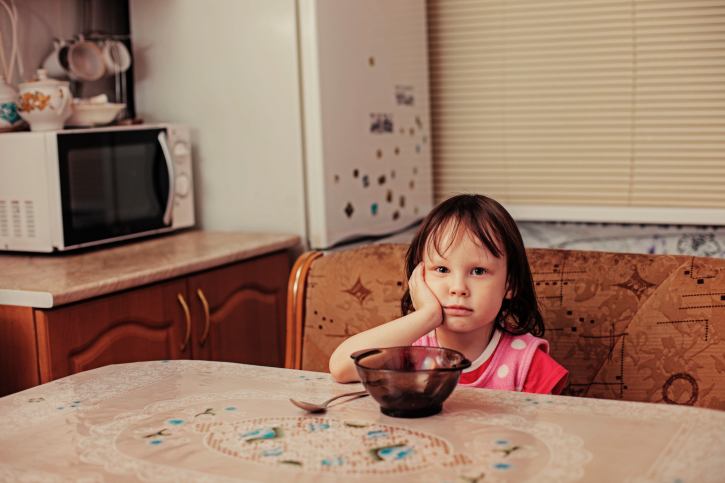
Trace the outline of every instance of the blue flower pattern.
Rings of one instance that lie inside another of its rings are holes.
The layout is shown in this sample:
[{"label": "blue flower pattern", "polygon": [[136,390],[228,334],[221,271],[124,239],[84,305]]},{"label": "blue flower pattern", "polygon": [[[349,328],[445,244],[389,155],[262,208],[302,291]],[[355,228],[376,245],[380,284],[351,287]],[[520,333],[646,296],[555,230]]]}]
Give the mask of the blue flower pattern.
[{"label": "blue flower pattern", "polygon": [[318,380],[324,380],[324,377],[312,377],[312,378],[305,375],[303,375],[299,378],[307,381]]},{"label": "blue flower pattern", "polygon": [[[540,403],[541,402],[537,400],[532,398],[526,398],[525,401],[528,402],[533,405],[539,405]],[[543,402],[546,404],[552,404],[555,402],[552,400],[547,400]]]},{"label": "blue flower pattern", "polygon": [[83,403],[82,402],[81,400],[76,400],[78,401],[74,401],[66,406],[57,407],[56,409],[58,410],[62,410],[68,408],[74,408]]},{"label": "blue flower pattern", "polygon": [[405,446],[398,446],[386,448],[382,449],[378,451],[378,455],[384,460],[389,460],[387,461],[403,459],[410,456],[415,453],[412,447],[403,445]]},{"label": "blue flower pattern", "polygon": [[264,449],[259,452],[263,456],[279,456],[283,453],[283,449],[280,447],[274,447],[272,448]]},{"label": "blue flower pattern", "polygon": [[274,430],[270,427],[261,428],[257,429],[241,434],[240,436],[243,440],[256,439],[266,439],[273,438],[276,434]]},{"label": "blue flower pattern", "polygon": [[8,123],[12,126],[16,123],[21,120],[21,119],[17,112],[15,103],[12,102],[0,104],[0,119],[2,119]]},{"label": "blue flower pattern", "polygon": [[389,437],[389,433],[385,431],[369,431],[366,436],[370,439],[378,439],[382,438]]}]

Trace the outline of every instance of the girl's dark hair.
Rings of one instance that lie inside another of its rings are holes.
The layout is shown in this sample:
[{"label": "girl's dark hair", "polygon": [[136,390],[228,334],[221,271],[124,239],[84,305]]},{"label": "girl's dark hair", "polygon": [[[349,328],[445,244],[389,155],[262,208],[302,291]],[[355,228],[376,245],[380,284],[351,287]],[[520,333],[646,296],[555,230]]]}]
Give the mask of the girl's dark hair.
[{"label": "girl's dark hair", "polygon": [[[535,294],[534,284],[521,235],[515,222],[508,212],[496,201],[483,195],[463,194],[447,199],[435,207],[426,217],[417,231],[407,251],[405,263],[407,279],[411,277],[413,271],[423,259],[424,251],[433,249],[441,254],[468,232],[476,238],[497,258],[506,257],[507,263],[507,289],[512,291],[512,299],[504,299],[495,321],[496,326],[503,332],[513,335],[528,333],[541,338],[544,334],[544,325]],[[409,290],[406,291],[401,300],[402,315],[406,315],[414,310]],[[449,228],[452,235],[445,247],[440,246]]]}]

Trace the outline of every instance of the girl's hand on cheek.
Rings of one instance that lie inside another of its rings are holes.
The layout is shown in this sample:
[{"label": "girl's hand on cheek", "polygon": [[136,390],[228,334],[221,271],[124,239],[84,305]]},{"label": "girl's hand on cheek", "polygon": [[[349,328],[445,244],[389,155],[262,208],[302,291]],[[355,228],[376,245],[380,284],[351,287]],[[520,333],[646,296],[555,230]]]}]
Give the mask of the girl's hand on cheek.
[{"label": "girl's hand on cheek", "polygon": [[427,285],[424,276],[424,264],[421,262],[414,270],[409,280],[408,284],[413,305],[416,311],[421,311],[430,310],[436,317],[440,317],[440,322],[442,322],[442,308],[440,302]]}]

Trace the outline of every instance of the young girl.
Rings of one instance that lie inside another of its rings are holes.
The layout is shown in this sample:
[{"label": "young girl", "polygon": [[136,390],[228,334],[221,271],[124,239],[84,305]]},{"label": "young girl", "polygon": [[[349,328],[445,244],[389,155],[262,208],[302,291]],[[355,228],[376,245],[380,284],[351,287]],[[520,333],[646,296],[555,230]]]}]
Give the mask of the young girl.
[{"label": "young girl", "polygon": [[541,338],[544,333],[543,319],[539,311],[530,270],[520,232],[508,212],[496,201],[481,195],[458,195],[439,204],[425,218],[411,243],[406,256],[406,271],[409,278],[408,288],[401,301],[402,317],[349,338],[336,349],[330,358],[330,372],[338,382],[348,382],[360,380],[350,354],[360,350],[378,347],[419,346],[443,347],[460,351],[472,364],[462,375],[458,385],[546,394],[560,394],[569,372],[548,356],[548,342]]}]

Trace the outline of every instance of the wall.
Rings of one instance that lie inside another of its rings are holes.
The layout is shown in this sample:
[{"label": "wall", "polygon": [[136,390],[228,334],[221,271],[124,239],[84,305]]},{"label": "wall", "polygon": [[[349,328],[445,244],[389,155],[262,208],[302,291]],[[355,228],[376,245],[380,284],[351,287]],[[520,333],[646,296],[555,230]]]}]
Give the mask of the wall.
[{"label": "wall", "polygon": [[[78,31],[78,22],[79,0],[16,0],[19,19],[18,32],[18,42],[19,52],[25,68],[24,74],[14,76],[14,85],[29,80],[46,57],[53,49],[53,38],[62,35],[68,39]],[[11,48],[11,25],[9,17],[5,9],[0,6],[0,26],[5,54],[8,62]],[[19,72],[16,66],[15,73]]]},{"label": "wall", "polygon": [[297,55],[297,30],[294,0],[212,0],[203,2],[192,0],[131,0],[131,39],[134,45],[136,102],[137,114],[146,121],[168,121],[186,123],[191,127],[192,135],[198,225],[208,230],[240,230],[294,233],[306,238],[300,95]]}]

